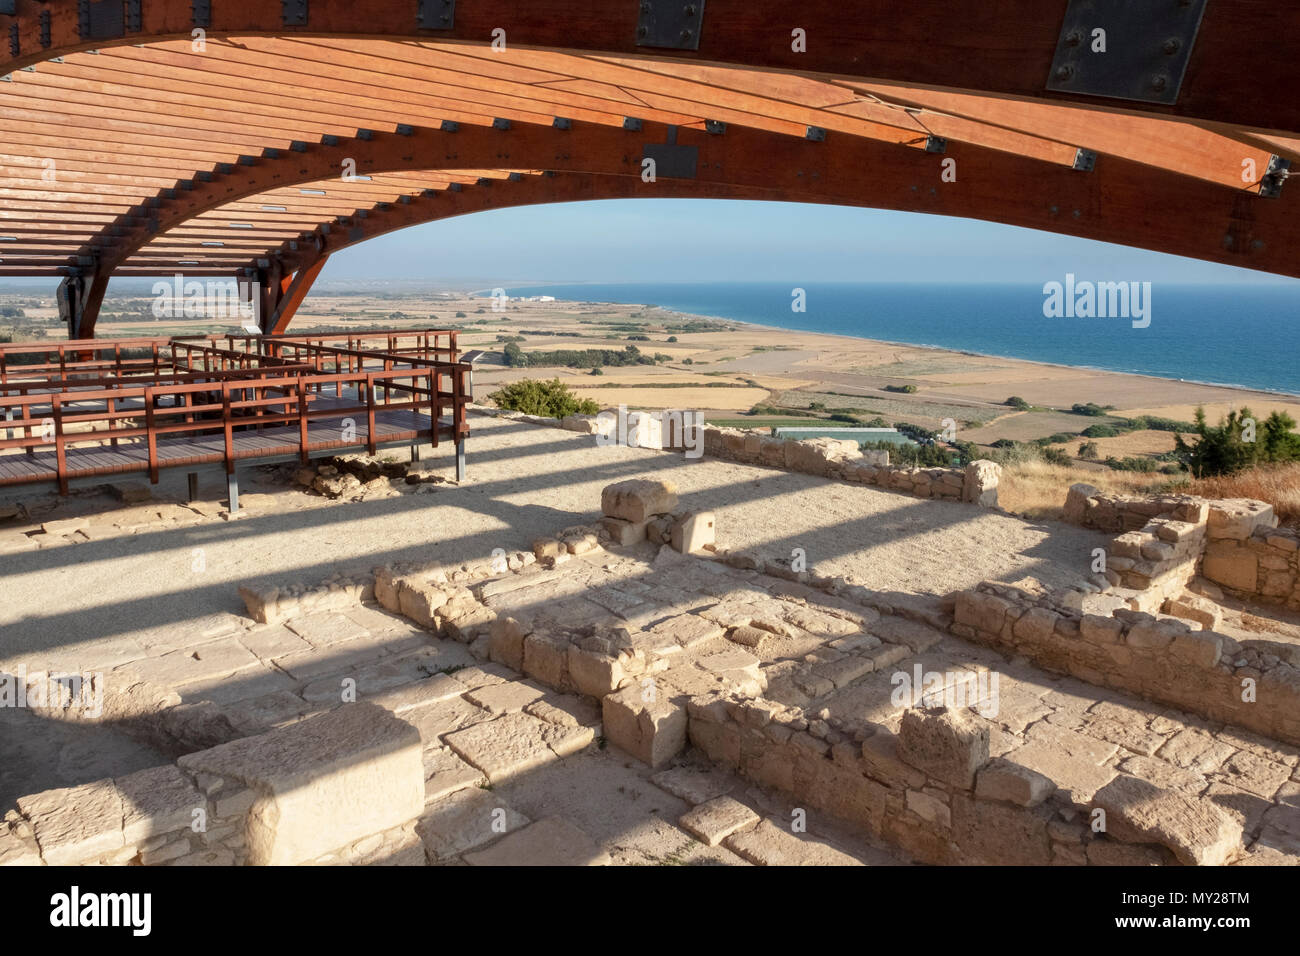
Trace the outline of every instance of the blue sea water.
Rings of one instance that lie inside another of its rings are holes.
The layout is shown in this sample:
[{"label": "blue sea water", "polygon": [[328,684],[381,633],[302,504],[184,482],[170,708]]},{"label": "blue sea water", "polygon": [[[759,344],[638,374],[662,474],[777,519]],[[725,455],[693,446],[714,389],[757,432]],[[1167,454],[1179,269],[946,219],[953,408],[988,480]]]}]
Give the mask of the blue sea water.
[{"label": "blue sea water", "polygon": [[1218,285],[1152,284],[1149,327],[1137,328],[1126,318],[1045,318],[1042,285],[835,283],[805,284],[806,312],[793,312],[791,283],[662,283],[564,284],[509,287],[509,295],[549,295],[565,300],[659,305],[672,310],[791,329],[822,332],[1045,362],[1300,394],[1300,284]]}]

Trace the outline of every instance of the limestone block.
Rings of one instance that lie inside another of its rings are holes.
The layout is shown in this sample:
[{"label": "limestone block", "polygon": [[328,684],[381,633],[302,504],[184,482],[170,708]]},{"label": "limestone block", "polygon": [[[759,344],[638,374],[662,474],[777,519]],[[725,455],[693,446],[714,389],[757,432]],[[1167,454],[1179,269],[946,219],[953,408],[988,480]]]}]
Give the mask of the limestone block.
[{"label": "limestone block", "polygon": [[646,539],[646,527],[649,522],[632,522],[618,517],[604,516],[601,521],[601,525],[610,535],[611,543],[617,546],[628,547],[636,544]]},{"label": "limestone block", "polygon": [[42,856],[48,866],[62,866],[92,863],[124,847],[123,824],[123,806],[120,792],[110,778],[74,787],[52,790],[17,798],[17,809],[29,820]]},{"label": "limestone block", "polygon": [[688,832],[709,846],[715,846],[734,833],[758,823],[760,819],[759,815],[744,804],[729,796],[720,796],[694,807],[679,819],[680,825]]},{"label": "limestone block", "polygon": [[1076,483],[1070,487],[1062,513],[1062,521],[1082,526],[1087,508],[1088,499],[1095,497],[1101,493],[1099,489],[1085,483]]},{"label": "limestone block", "polygon": [[710,511],[685,513],[674,521],[670,529],[670,543],[674,550],[686,554],[702,551],[716,543],[714,513]]},{"label": "limestone block", "polygon": [[633,682],[619,691],[606,695],[602,701],[602,719],[606,737],[614,744],[652,767],[662,767],[685,748],[688,722],[686,708],[652,686],[644,688],[641,683]]},{"label": "limestone block", "polygon": [[1258,586],[1258,558],[1256,554],[1243,548],[1228,550],[1215,550],[1207,551],[1202,563],[1202,573],[1207,579],[1241,591],[1254,592]]},{"label": "limestone block", "polygon": [[444,861],[529,825],[529,818],[516,811],[497,793],[474,787],[459,790],[431,804],[417,826],[417,831],[424,843],[428,856],[435,861]]},{"label": "limestone block", "polygon": [[464,854],[465,862],[472,866],[603,866],[612,864],[612,858],[581,829],[561,817],[548,817],[514,831],[487,848]]},{"label": "limestone block", "polygon": [[492,623],[489,635],[489,659],[518,671],[523,672],[523,664],[525,631],[518,621],[510,617],[499,617]]},{"label": "limestone block", "polygon": [[449,596],[446,591],[431,584],[411,579],[407,579],[400,582],[398,589],[399,611],[404,615],[423,628],[436,631],[439,627],[434,613],[448,603]]},{"label": "limestone block", "polygon": [[1212,630],[1218,627],[1222,620],[1222,609],[1212,601],[1192,593],[1185,593],[1166,600],[1161,609],[1163,613],[1173,616],[1200,623],[1205,630]]},{"label": "limestone block", "polygon": [[723,841],[723,845],[754,865],[767,866],[861,866],[861,861],[805,834],[796,834],[764,818],[756,827],[734,833]]},{"label": "limestone block", "polygon": [[447,735],[444,742],[465,761],[483,772],[494,785],[554,761],[559,757],[547,743],[545,732],[553,726],[525,713],[507,713],[493,720],[479,723]]},{"label": "limestone block", "polygon": [[1242,849],[1242,825],[1213,803],[1159,787],[1138,777],[1123,774],[1096,792],[1094,804],[1106,811],[1106,832],[1114,838],[1131,843],[1157,843],[1167,846],[1184,865],[1222,865]]},{"label": "limestone block", "polygon": [[401,825],[419,816],[424,807],[424,775],[419,734],[412,726],[373,704],[353,703],[260,736],[241,739],[180,758],[182,769],[233,779],[258,792],[246,824],[248,862],[254,865],[294,864],[308,861],[362,838]]},{"label": "limestone block", "polygon": [[1007,610],[1011,607],[1011,603],[995,595],[977,591],[965,591],[958,594],[956,598],[954,613],[955,622],[996,636],[1001,633]]},{"label": "limestone block", "polygon": [[1226,499],[1210,503],[1207,532],[1210,539],[1230,539],[1244,541],[1251,537],[1257,528],[1274,528],[1278,524],[1271,505],[1261,501],[1250,499]]},{"label": "limestone block", "polygon": [[1025,807],[1036,806],[1056,791],[1056,784],[1045,775],[1006,758],[994,758],[978,772],[975,790],[976,797],[985,800],[999,800]]},{"label": "limestone block", "polygon": [[903,715],[899,730],[898,755],[900,759],[941,781],[966,789],[973,787],[976,772],[989,760],[990,725],[968,711],[945,708],[909,709]]},{"label": "limestone block", "polygon": [[188,832],[194,819],[194,809],[206,808],[206,798],[198,792],[188,777],[175,766],[169,764],[117,778],[116,783],[121,796],[123,809],[123,832],[125,845],[138,845],[152,838],[181,831]]},{"label": "limestone block", "polygon": [[978,460],[968,464],[965,469],[963,492],[963,501],[983,507],[996,507],[998,499],[998,490],[1002,469],[997,463],[986,460]]},{"label": "limestone block", "polygon": [[577,691],[597,698],[601,698],[621,686],[626,677],[620,658],[607,652],[572,644],[568,648],[567,665],[570,679]]},{"label": "limestone block", "polygon": [[539,538],[533,542],[532,547],[535,558],[540,561],[546,558],[554,558],[567,552],[567,548],[563,542],[555,538]]},{"label": "limestone block", "polygon": [[635,523],[644,522],[655,516],[672,512],[677,506],[677,494],[675,486],[670,483],[643,479],[631,479],[607,485],[602,492],[602,513],[607,516],[620,518]]}]

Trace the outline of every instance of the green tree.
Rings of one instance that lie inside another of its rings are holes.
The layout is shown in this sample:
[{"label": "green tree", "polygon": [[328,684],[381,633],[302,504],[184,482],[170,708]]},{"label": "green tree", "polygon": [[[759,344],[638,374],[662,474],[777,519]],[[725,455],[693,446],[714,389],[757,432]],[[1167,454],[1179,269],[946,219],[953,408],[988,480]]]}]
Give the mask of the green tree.
[{"label": "green tree", "polygon": [[522,412],[526,414],[557,418],[562,418],[576,414],[594,415],[599,411],[599,405],[591,399],[580,399],[571,392],[566,385],[557,378],[549,380],[524,379],[504,386],[487,397],[500,408]]},{"label": "green tree", "polygon": [[1258,464],[1300,460],[1300,437],[1293,432],[1296,423],[1289,415],[1275,411],[1260,425],[1254,418],[1248,406],[1229,412],[1218,426],[1209,426],[1203,407],[1197,407],[1194,424],[1195,441],[1189,444],[1180,433],[1175,435],[1174,457],[1185,465],[1196,478],[1230,474]]}]

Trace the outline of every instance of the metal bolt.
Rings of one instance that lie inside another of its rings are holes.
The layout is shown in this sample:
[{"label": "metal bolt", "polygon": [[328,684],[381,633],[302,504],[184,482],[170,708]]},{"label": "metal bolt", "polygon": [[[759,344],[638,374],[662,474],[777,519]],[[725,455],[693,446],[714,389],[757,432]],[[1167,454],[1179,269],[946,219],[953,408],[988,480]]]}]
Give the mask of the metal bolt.
[{"label": "metal bolt", "polygon": [[1164,90],[1168,83],[1168,77],[1163,74],[1157,74],[1151,78],[1151,88],[1155,91],[1159,92]]},{"label": "metal bolt", "polygon": [[1056,70],[1056,79],[1060,81],[1065,81],[1070,79],[1074,72],[1073,66],[1063,65]]},{"label": "metal bolt", "polygon": [[643,37],[647,36],[648,32],[647,28],[643,26],[639,27],[637,32],[639,37]]},{"label": "metal bolt", "polygon": [[688,16],[695,16],[697,12],[696,6],[692,4],[688,4],[685,8],[685,14]]},{"label": "metal bolt", "polygon": [[1181,47],[1181,42],[1176,38],[1169,38],[1162,45],[1163,52],[1167,55],[1174,55]]},{"label": "metal bolt", "polygon": [[1077,31],[1069,33],[1065,41],[1068,46],[1073,47],[1078,46],[1082,41],[1082,35]]}]

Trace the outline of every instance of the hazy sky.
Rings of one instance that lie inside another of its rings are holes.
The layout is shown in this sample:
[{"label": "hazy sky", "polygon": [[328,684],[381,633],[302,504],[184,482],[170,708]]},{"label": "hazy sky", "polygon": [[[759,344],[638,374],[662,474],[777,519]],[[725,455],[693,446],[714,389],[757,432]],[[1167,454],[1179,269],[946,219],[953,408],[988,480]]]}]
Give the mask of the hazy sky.
[{"label": "hazy sky", "polygon": [[[321,283],[365,279],[407,279],[482,287],[490,282],[746,281],[983,281],[1041,283],[1061,279],[1067,271],[1099,281],[1220,282],[1289,282],[1300,292],[1300,280],[1284,280],[1263,273],[993,223],[898,212],[808,204],[713,200],[643,199],[554,204],[492,210],[418,226],[362,243],[335,255],[321,275]],[[52,292],[58,281],[38,280]]]},{"label": "hazy sky", "polygon": [[974,220],[845,207],[748,201],[649,199],[569,203],[493,210],[415,227],[358,245],[334,256],[321,279],[388,277],[450,279],[462,277],[550,281],[868,280],[1013,281],[1043,282],[1069,271],[1114,280],[1189,281],[1279,281],[1262,273],[1107,244]]}]

